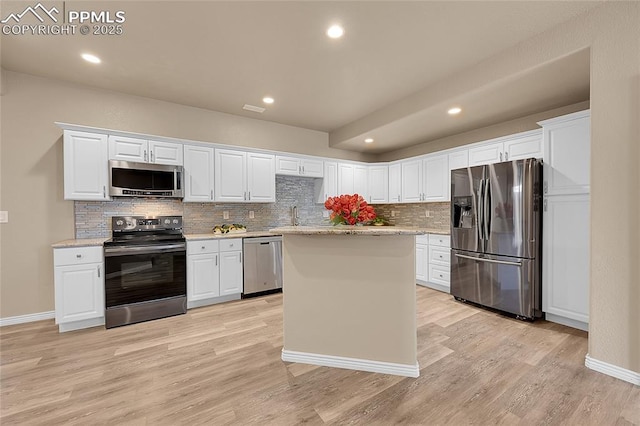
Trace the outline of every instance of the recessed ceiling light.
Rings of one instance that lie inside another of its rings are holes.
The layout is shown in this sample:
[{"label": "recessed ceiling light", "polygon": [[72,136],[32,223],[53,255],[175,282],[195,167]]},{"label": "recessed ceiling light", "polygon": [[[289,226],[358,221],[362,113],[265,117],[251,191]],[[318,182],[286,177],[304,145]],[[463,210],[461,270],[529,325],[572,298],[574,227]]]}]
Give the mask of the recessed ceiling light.
[{"label": "recessed ceiling light", "polygon": [[327,36],[331,38],[336,39],[342,37],[344,33],[344,29],[339,25],[334,25],[330,27],[329,27],[327,31]]},{"label": "recessed ceiling light", "polygon": [[365,143],[369,144],[375,141],[374,140],[374,139],[371,138],[368,138],[364,139],[364,141]]},{"label": "recessed ceiling light", "polygon": [[268,97],[268,96],[263,98],[263,102],[267,104],[272,104],[274,103],[274,99],[272,97]]},{"label": "recessed ceiling light", "polygon": [[461,112],[461,108],[459,107],[453,107],[449,109],[448,112],[449,115],[456,115],[460,113]]},{"label": "recessed ceiling light", "polygon": [[96,64],[101,63],[101,59],[98,57],[94,55],[86,53],[85,53],[81,55],[82,58],[87,61]]}]

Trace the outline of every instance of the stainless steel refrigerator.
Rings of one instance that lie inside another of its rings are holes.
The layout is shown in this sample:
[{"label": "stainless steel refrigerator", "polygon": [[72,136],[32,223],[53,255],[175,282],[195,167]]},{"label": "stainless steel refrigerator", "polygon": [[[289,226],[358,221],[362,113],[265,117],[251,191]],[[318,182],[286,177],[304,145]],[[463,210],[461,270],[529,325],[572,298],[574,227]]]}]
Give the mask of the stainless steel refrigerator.
[{"label": "stainless steel refrigerator", "polygon": [[456,299],[471,302],[512,314],[523,319],[534,319],[542,316],[541,305],[541,185],[542,168],[541,161],[534,159],[524,159],[482,166],[451,170],[451,293]]}]

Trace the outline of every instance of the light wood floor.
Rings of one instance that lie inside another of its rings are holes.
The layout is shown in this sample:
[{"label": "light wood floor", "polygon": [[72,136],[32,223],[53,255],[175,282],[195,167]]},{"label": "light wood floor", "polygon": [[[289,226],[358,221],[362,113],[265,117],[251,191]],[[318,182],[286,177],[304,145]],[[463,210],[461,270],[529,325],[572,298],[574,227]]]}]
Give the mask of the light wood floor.
[{"label": "light wood floor", "polygon": [[61,424],[94,425],[271,424],[275,425],[314,424],[412,425],[513,424],[621,425],[640,424],[640,388],[584,368],[587,340],[586,333],[543,321],[528,324],[456,302],[448,295],[418,286],[418,343],[421,376],[415,379],[282,362],[282,295],[276,295],[196,309],[185,315],[109,330],[98,328],[59,334],[52,320],[0,328],[1,358],[1,425],[54,425]]}]

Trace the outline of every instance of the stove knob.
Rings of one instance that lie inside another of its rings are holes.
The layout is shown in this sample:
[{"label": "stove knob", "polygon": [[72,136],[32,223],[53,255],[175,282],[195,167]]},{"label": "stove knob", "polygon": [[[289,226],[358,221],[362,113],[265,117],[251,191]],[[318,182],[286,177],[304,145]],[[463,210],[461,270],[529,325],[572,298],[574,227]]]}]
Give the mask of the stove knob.
[{"label": "stove knob", "polygon": [[121,220],[117,220],[116,223],[116,225],[121,226],[125,223]]},{"label": "stove knob", "polygon": [[169,225],[171,221],[169,220],[171,219],[165,219],[164,223],[168,225],[168,223]]},{"label": "stove knob", "polygon": [[177,219],[173,219],[173,223],[176,224],[180,223],[179,222],[179,220]]}]

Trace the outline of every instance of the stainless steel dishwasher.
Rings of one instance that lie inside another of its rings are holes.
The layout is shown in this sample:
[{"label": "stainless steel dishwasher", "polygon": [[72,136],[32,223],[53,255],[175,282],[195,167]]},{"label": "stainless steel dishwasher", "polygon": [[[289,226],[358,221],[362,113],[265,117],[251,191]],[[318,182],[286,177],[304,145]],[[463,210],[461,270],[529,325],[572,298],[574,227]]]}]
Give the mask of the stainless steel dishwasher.
[{"label": "stainless steel dishwasher", "polygon": [[265,237],[243,238],[244,264],[244,293],[243,297],[253,296],[281,291],[283,282],[282,277],[282,236]]}]

